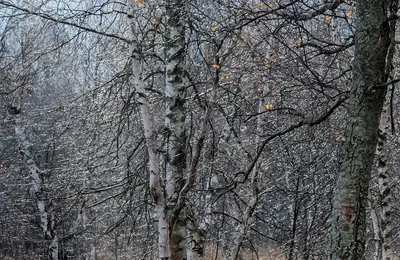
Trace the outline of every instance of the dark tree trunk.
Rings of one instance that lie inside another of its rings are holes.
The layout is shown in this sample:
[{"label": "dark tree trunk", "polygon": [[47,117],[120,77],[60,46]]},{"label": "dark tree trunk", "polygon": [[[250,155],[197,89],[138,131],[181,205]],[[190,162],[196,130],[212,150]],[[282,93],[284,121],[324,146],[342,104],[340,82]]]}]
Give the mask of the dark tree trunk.
[{"label": "dark tree trunk", "polygon": [[353,79],[351,88],[349,110],[349,117],[347,125],[345,152],[342,165],[339,174],[334,200],[332,236],[332,246],[331,259],[355,259],[359,260],[364,258],[366,219],[366,208],[368,204],[368,194],[369,184],[376,146],[379,122],[386,91],[386,83],[388,76],[385,69],[387,61],[388,48],[390,44],[387,0],[359,0],[357,4],[357,12],[358,18],[356,27],[355,44],[355,57],[353,71]]}]

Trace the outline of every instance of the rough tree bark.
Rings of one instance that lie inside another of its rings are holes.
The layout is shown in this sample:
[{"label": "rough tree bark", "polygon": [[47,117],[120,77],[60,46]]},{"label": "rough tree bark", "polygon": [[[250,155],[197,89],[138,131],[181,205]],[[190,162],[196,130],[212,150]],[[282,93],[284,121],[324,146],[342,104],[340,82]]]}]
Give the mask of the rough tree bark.
[{"label": "rough tree bark", "polygon": [[368,190],[378,133],[379,121],[385,97],[388,74],[386,68],[388,53],[390,42],[391,44],[388,13],[388,1],[382,0],[359,0],[357,4],[357,12],[358,18],[356,26],[355,43],[355,57],[353,69],[353,79],[350,93],[349,116],[346,133],[345,152],[338,179],[334,198],[331,259],[364,259],[366,220],[366,210],[368,203]]},{"label": "rough tree bark", "polygon": [[185,183],[184,176],[186,165],[186,141],[185,118],[185,88],[183,83],[184,73],[185,39],[184,18],[185,20],[185,0],[166,0],[166,25],[165,48],[166,65],[165,74],[165,99],[166,103],[165,128],[167,142],[166,157],[166,207],[169,224],[169,239],[171,250],[171,259],[175,260],[186,259],[186,220],[184,210],[175,210],[180,193]]},{"label": "rough tree bark", "polygon": [[[132,61],[133,84],[137,93],[137,98],[142,116],[144,132],[149,156],[150,172],[150,186],[156,206],[158,216],[159,244],[159,257],[164,260],[171,259],[175,260],[186,259],[186,221],[182,205],[177,208],[178,200],[185,201],[180,194],[184,187],[185,181],[183,176],[186,168],[186,142],[185,119],[185,88],[183,84],[185,47],[184,16],[185,1],[177,0],[166,0],[166,18],[165,53],[166,59],[165,82],[165,98],[166,102],[165,129],[167,144],[165,156],[166,160],[165,193],[161,179],[159,161],[156,151],[157,147],[153,131],[153,119],[150,113],[149,104],[142,77],[141,67],[137,44],[133,40],[136,28],[136,23],[132,14],[128,16],[131,26],[132,39],[130,46]],[[128,0],[129,6],[133,9],[132,2]]]}]

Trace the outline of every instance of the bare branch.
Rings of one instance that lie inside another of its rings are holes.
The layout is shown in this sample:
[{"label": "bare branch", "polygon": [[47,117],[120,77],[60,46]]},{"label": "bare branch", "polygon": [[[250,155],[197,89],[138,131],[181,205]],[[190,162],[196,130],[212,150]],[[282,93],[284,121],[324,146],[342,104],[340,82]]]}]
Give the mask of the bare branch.
[{"label": "bare branch", "polygon": [[112,38],[117,39],[129,44],[131,42],[127,39],[117,35],[99,31],[89,27],[87,27],[71,22],[58,19],[47,14],[42,13],[33,11],[16,5],[9,2],[4,1],[0,1],[0,5],[10,8],[12,8],[23,12],[29,15],[33,15],[41,18],[47,20],[52,21],[56,23],[62,24],[70,26],[89,32],[99,35]]}]

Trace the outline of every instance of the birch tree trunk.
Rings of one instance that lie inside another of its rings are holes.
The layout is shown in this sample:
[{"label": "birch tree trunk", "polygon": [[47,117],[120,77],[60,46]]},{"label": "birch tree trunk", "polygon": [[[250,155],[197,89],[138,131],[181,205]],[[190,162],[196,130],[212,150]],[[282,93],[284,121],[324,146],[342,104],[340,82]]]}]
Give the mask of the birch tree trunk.
[{"label": "birch tree trunk", "polygon": [[49,248],[49,258],[52,260],[58,260],[58,239],[55,233],[55,217],[53,211],[51,199],[48,198],[48,194],[44,191],[43,184],[43,174],[36,161],[34,156],[31,151],[32,150],[32,146],[30,142],[26,137],[25,130],[21,123],[18,115],[14,115],[15,117],[15,133],[18,141],[20,154],[22,155],[24,163],[29,172],[31,179],[33,188],[37,202],[37,206],[40,217],[40,226],[42,230],[45,240],[51,241]]},{"label": "birch tree trunk", "polygon": [[373,237],[375,246],[374,259],[377,260],[381,260],[382,254],[381,231],[379,225],[379,219],[375,204],[370,191],[368,195],[369,206],[370,208],[370,213],[372,222],[373,232]]},{"label": "birch tree trunk", "polygon": [[388,108],[386,105],[383,110],[380,122],[378,138],[377,151],[378,166],[379,190],[379,196],[380,214],[379,223],[380,221],[381,235],[382,240],[381,243],[382,249],[380,250],[382,255],[382,260],[389,260],[393,258],[391,245],[393,240],[392,236],[391,219],[391,205],[390,178],[387,166],[387,151],[386,153],[389,127]]},{"label": "birch tree trunk", "polygon": [[[393,259],[392,249],[391,245],[393,241],[392,233],[391,218],[391,198],[390,183],[391,179],[387,167],[387,143],[390,126],[389,124],[390,120],[389,115],[389,102],[387,102],[383,109],[379,125],[377,149],[379,189],[380,214],[380,223],[382,243],[382,247],[381,251],[383,260],[388,260]],[[390,43],[386,60],[386,75],[392,75],[393,65],[392,63],[395,51],[396,43],[395,39],[397,19],[389,19],[389,31]],[[399,0],[390,0],[388,3],[389,18],[396,18],[399,6]],[[394,91],[394,85],[392,85],[392,91]]]},{"label": "birch tree trunk", "polygon": [[[159,259],[186,259],[186,220],[182,210],[184,206],[177,206],[180,197],[184,202],[184,196],[179,196],[185,183],[183,177],[186,166],[186,160],[185,156],[186,150],[185,113],[184,107],[185,99],[185,89],[183,83],[183,67],[185,51],[184,19],[184,1],[176,0],[166,0],[166,14],[167,18],[166,25],[167,29],[165,47],[166,62],[165,79],[165,98],[166,102],[165,129],[167,138],[165,192],[161,182],[159,160],[156,152],[157,148],[153,131],[153,119],[150,113],[149,104],[142,77],[141,67],[137,45],[134,40],[136,25],[133,15],[128,15],[131,26],[132,40],[130,44],[130,49],[132,60],[133,83],[135,88],[143,122],[143,127],[149,156],[150,172],[150,186],[156,206],[159,222]],[[132,1],[128,1],[129,6],[133,9]]]},{"label": "birch tree trunk", "polygon": [[186,165],[186,141],[185,118],[185,88],[183,84],[184,70],[185,40],[184,20],[185,10],[185,0],[166,0],[166,25],[165,54],[166,58],[165,81],[165,99],[166,103],[165,128],[167,141],[166,158],[166,205],[169,224],[169,236],[171,251],[171,259],[177,260],[186,258],[186,220],[184,212],[182,209],[175,210],[178,201],[179,195],[185,183],[184,176]]},{"label": "birch tree trunk", "polygon": [[387,14],[387,1],[381,0],[359,0],[357,4],[357,12],[358,18],[356,26],[355,43],[355,55],[352,84],[350,93],[349,116],[346,133],[345,153],[339,174],[334,198],[331,259],[364,259],[366,220],[366,210],[368,203],[368,191],[378,134],[379,120],[383,105],[386,91],[387,74],[385,69],[388,50],[391,41],[389,33],[389,26]]},{"label": "birch tree trunk", "polygon": [[150,172],[149,185],[155,205],[158,219],[158,233],[159,231],[158,244],[159,258],[162,260],[167,260],[170,256],[170,250],[168,240],[169,235],[168,234],[169,229],[165,211],[165,203],[164,190],[161,183],[160,174],[159,158],[156,151],[157,147],[153,129],[153,118],[150,112],[149,103],[143,81],[140,61],[139,50],[137,44],[134,40],[134,36],[136,32],[136,25],[135,18],[132,14],[134,8],[131,0],[127,0],[129,6],[131,11],[128,17],[131,29],[131,41],[130,46],[132,78],[133,85],[136,91],[136,98],[139,105],[142,120],[144,136],[145,136],[147,150],[149,157],[149,170]]}]

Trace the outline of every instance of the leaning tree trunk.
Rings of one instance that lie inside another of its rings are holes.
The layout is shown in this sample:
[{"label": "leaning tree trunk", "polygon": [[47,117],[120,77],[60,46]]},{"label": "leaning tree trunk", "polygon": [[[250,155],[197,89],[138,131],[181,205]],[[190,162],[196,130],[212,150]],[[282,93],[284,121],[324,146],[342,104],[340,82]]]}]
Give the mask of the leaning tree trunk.
[{"label": "leaning tree trunk", "polygon": [[33,188],[34,193],[36,198],[38,211],[40,216],[40,226],[42,230],[45,240],[50,241],[48,257],[52,260],[58,260],[58,245],[59,241],[55,233],[55,217],[53,211],[52,203],[48,196],[43,187],[43,172],[39,167],[35,157],[32,153],[32,145],[25,135],[25,130],[20,121],[19,115],[14,115],[15,123],[15,132],[18,142],[19,147],[19,151],[23,159],[25,165],[29,172]]},{"label": "leaning tree trunk", "polygon": [[170,255],[170,250],[168,240],[168,224],[165,212],[165,201],[164,190],[161,182],[159,160],[157,153],[157,146],[154,133],[153,124],[153,118],[150,112],[150,107],[142,76],[142,71],[140,61],[140,55],[138,46],[133,36],[136,34],[136,21],[134,15],[132,1],[128,0],[128,6],[130,7],[130,11],[128,17],[131,29],[131,39],[130,48],[131,60],[132,82],[136,92],[136,97],[140,110],[142,121],[144,135],[146,142],[146,146],[149,158],[149,170],[150,172],[149,185],[154,202],[158,219],[158,253],[161,260],[169,259]]},{"label": "leaning tree trunk", "polygon": [[361,0],[356,2],[358,17],[355,38],[355,57],[353,69],[353,79],[350,93],[349,116],[346,135],[345,153],[339,174],[334,200],[332,236],[332,246],[331,259],[364,259],[366,223],[366,210],[368,203],[368,196],[369,184],[377,139],[380,116],[385,97],[387,76],[386,69],[386,60],[391,39],[387,14],[387,0]]}]

